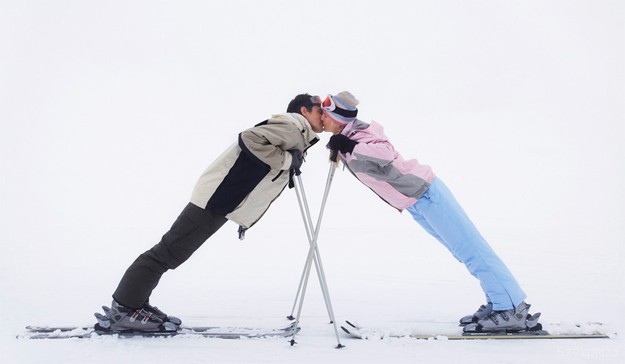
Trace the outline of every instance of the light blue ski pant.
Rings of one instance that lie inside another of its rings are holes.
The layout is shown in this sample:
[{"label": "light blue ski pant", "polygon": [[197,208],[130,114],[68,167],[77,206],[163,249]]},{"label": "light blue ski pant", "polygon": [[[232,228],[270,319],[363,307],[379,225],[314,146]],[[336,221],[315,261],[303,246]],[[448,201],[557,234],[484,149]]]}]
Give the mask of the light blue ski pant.
[{"label": "light blue ski pant", "polygon": [[470,273],[478,279],[485,294],[487,302],[492,302],[494,310],[508,310],[525,300],[526,295],[510,271],[481,235],[442,180],[435,178],[428,190],[418,201],[407,209],[415,220],[430,234],[443,244],[459,261],[465,264]]}]

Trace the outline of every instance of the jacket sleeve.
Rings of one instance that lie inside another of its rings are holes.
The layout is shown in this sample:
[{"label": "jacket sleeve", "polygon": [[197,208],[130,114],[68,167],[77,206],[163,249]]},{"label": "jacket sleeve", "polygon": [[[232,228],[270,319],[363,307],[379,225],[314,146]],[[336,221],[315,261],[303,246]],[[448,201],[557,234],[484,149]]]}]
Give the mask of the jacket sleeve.
[{"label": "jacket sleeve", "polygon": [[286,151],[294,148],[296,142],[299,135],[297,128],[286,125],[279,125],[266,124],[248,129],[240,133],[239,138],[239,143],[242,149],[245,149],[261,161],[269,166],[270,168],[275,170],[280,169],[284,170],[289,169],[292,161],[292,156]]},{"label": "jacket sleeve", "polygon": [[394,161],[396,153],[393,146],[389,143],[384,141],[378,141],[376,142],[359,142],[354,148],[351,154],[344,155],[344,159],[348,164],[355,159],[364,160],[375,163],[382,167],[386,166]]}]

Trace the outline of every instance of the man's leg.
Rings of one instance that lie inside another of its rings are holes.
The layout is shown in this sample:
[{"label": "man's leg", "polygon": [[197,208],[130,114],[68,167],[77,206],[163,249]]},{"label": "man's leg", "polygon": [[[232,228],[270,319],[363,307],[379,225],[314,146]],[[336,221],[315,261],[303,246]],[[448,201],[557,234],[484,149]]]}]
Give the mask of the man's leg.
[{"label": "man's leg", "polygon": [[170,229],[162,238],[160,242],[137,258],[126,271],[113,295],[114,299],[121,305],[134,309],[139,309],[147,302],[153,290],[157,285],[162,275],[169,269],[174,269],[184,262],[211,236],[226,222],[226,218],[200,208],[192,204],[188,204],[179,216]]}]

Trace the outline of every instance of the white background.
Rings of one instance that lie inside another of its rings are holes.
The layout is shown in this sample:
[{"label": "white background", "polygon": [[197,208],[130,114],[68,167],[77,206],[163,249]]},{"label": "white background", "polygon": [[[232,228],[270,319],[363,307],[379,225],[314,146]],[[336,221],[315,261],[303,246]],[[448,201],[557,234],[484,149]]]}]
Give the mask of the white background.
[{"label": "white background", "polygon": [[[357,341],[340,338],[347,347],[339,352],[315,278],[311,278],[297,346],[292,348],[283,340],[98,339],[87,341],[30,341],[14,339],[26,325],[88,325],[112,293],[128,264],[159,240],[187,202],[197,176],[245,129],[284,109],[292,97],[301,92],[323,95],[349,90],[361,100],[359,118],[380,122],[402,155],[429,164],[448,185],[490,243],[516,275],[545,324],[603,322],[608,332],[623,332],[625,215],[625,7],[621,1],[450,1],[88,1],[0,0],[0,310],[2,317],[0,345],[4,363],[185,362],[451,362],[623,362],[622,340],[559,342],[419,342],[412,340]],[[319,242],[338,322],[346,319],[386,329],[444,323],[448,326],[484,302],[478,284],[457,261],[409,217],[388,207],[341,168],[334,179]],[[151,299],[154,304],[192,324],[280,326],[290,311],[308,246],[293,190],[286,190],[243,242],[236,240],[236,224],[228,223],[183,266],[165,275]],[[310,150],[303,176],[312,209],[317,213],[328,169],[325,133],[320,143]]]}]

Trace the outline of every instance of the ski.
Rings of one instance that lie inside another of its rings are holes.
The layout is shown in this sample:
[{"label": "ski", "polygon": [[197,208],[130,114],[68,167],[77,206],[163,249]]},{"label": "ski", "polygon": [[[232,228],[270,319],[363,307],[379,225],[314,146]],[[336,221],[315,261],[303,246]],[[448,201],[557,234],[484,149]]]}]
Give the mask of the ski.
[{"label": "ski", "polygon": [[526,340],[547,339],[605,339],[611,337],[607,334],[598,332],[586,333],[564,333],[552,334],[545,330],[530,330],[509,333],[503,332],[491,332],[487,333],[483,332],[477,332],[454,334],[428,334],[409,332],[394,333],[373,329],[364,328],[350,321],[346,321],[340,328],[352,338],[363,339],[405,338],[428,340],[503,340],[522,339]]},{"label": "ski", "polygon": [[55,327],[27,326],[25,333],[17,336],[17,338],[24,339],[86,339],[101,336],[115,336],[121,338],[146,337],[173,337],[198,336],[210,338],[231,339],[254,338],[285,337],[289,337],[300,330],[293,325],[278,329],[272,329],[241,327],[217,327],[199,326],[181,327],[176,331],[159,331],[155,332],[135,331],[114,331],[108,330],[96,324],[95,326],[87,327],[71,327],[63,326]]}]

